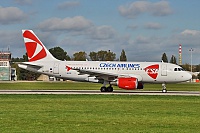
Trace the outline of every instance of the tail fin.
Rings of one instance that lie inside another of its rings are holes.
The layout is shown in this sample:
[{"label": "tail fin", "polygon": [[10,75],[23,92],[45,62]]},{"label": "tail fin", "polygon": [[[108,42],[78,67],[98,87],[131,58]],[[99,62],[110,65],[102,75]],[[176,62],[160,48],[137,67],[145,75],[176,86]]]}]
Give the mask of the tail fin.
[{"label": "tail fin", "polygon": [[41,61],[50,60],[48,61],[53,60],[57,60],[57,59],[53,57],[51,53],[50,53],[39,39],[34,33],[32,30],[22,30],[22,32],[24,39],[26,49],[29,61],[29,62],[41,60]]}]

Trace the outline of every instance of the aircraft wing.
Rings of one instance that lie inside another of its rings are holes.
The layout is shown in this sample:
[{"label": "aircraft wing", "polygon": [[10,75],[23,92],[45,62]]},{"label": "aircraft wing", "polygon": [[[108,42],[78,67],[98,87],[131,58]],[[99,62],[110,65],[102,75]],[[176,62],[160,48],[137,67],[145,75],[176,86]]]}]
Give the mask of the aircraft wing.
[{"label": "aircraft wing", "polygon": [[138,79],[138,81],[142,81],[142,77],[140,75],[136,75],[132,74],[131,75],[127,74],[118,74],[106,72],[99,71],[93,70],[86,70],[78,69],[74,69],[72,70],[76,70],[80,73],[78,74],[87,74],[91,76],[92,77],[94,76],[98,79],[104,79],[110,81],[111,81],[119,77],[134,77]]},{"label": "aircraft wing", "polygon": [[77,70],[79,73],[79,75],[83,74],[87,74],[92,77],[94,76],[98,79],[100,79],[113,80],[117,78],[119,76],[116,74],[110,73],[97,71],[95,70],[84,70],[78,69],[74,69],[72,70]]}]

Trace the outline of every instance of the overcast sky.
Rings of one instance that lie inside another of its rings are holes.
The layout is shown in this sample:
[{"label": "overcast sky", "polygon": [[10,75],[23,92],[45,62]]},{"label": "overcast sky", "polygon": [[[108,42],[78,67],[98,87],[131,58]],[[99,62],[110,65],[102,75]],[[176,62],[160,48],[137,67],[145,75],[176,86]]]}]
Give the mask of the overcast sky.
[{"label": "overcast sky", "polygon": [[192,54],[193,58],[193,64],[200,64],[200,0],[128,0],[73,0],[69,1],[63,0],[1,0],[0,5],[0,49],[6,51],[9,46],[13,57],[21,57],[25,53],[25,49],[21,32],[22,29],[32,29],[48,49],[58,46],[63,48],[71,57],[74,52],[84,51],[88,53],[92,51],[109,50],[116,53],[118,59],[123,48],[129,61],[160,61],[163,53],[165,52],[170,60],[171,56],[175,55],[178,62],[178,45],[182,44],[183,55],[182,56],[183,63],[191,63],[191,54],[189,51],[190,47],[194,49]]}]

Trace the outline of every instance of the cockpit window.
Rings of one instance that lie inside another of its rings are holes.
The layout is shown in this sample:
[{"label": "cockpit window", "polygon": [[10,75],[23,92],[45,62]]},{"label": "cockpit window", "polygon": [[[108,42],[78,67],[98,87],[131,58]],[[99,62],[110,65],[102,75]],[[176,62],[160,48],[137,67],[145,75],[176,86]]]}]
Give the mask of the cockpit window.
[{"label": "cockpit window", "polygon": [[184,71],[184,69],[182,68],[174,68],[174,71]]}]

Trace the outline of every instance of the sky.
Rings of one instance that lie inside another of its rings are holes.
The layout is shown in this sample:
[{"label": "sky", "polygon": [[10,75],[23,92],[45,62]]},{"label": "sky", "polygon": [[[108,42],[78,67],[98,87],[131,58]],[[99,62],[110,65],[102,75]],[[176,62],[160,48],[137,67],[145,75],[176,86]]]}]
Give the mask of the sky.
[{"label": "sky", "polygon": [[[9,49],[12,53],[12,57],[21,57],[26,52],[25,49],[21,29],[32,29],[48,49],[55,47],[62,47],[71,57],[75,52],[84,51],[88,54],[93,51],[96,52],[100,50],[111,51],[115,53],[118,59],[120,55],[123,48],[127,54],[128,61],[161,61],[161,57],[163,53],[167,53],[168,61],[173,54],[177,59],[178,63],[178,52],[179,44],[182,44],[182,62],[191,64],[191,54],[192,56],[192,64],[200,64],[200,7],[200,0],[116,0],[50,0],[5,0],[0,2],[0,47],[1,51],[7,51]],[[192,48],[193,49],[192,53],[188,50]]]}]

